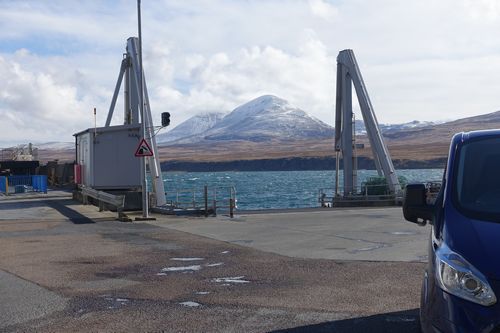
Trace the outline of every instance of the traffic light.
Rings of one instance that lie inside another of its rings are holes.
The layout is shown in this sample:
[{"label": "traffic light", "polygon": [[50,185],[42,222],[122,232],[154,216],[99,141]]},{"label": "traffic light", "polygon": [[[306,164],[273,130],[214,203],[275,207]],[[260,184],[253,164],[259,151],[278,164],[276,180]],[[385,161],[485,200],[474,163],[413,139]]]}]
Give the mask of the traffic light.
[{"label": "traffic light", "polygon": [[170,113],[168,112],[163,112],[161,115],[161,121],[162,127],[167,127],[170,123]]}]

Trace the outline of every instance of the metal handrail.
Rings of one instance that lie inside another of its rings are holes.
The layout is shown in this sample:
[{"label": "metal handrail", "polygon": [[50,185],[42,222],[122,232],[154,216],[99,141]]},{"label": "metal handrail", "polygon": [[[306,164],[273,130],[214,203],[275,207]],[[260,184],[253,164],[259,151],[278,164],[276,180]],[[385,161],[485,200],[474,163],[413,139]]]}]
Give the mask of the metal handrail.
[{"label": "metal handrail", "polygon": [[[175,192],[170,193],[166,193],[166,197],[175,197],[171,200],[171,204],[174,209],[196,209],[204,211],[206,216],[208,216],[208,211],[212,210],[215,215],[218,209],[229,209],[230,216],[233,217],[236,206],[236,190],[234,186],[209,188],[208,186],[204,186],[203,191],[195,188],[190,188],[176,189]],[[221,199],[221,192],[225,192],[228,191],[229,196],[223,194]]]},{"label": "metal handrail", "polygon": [[[370,185],[363,184],[354,188],[353,191],[344,196],[343,188],[339,188],[338,197],[351,200],[369,200],[373,199],[384,200],[389,200],[400,197],[397,196],[401,194],[395,194],[387,192],[383,194],[369,194],[374,192],[369,189],[375,189],[375,190],[384,188],[387,189],[387,185],[383,184],[379,185]],[[336,193],[335,188],[323,188],[319,190],[318,202],[321,204],[321,207],[328,207],[333,206],[334,201],[337,196]],[[427,201],[431,203],[435,200],[441,187],[441,180],[433,180],[431,181],[424,181],[426,188]]]},{"label": "metal handrail", "polygon": [[125,203],[125,195],[114,195],[106,192],[100,191],[87,187],[83,185],[79,185],[83,198],[83,203],[88,205],[88,197],[91,197],[99,201],[99,211],[104,211],[106,207],[105,207],[104,203],[108,204],[112,206],[116,207],[118,215],[118,220],[123,220],[128,219],[123,212]]}]

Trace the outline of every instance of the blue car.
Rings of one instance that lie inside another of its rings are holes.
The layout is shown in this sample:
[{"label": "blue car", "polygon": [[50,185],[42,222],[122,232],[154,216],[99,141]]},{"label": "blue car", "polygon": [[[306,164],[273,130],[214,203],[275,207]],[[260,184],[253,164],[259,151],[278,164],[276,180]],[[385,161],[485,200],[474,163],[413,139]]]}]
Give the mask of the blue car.
[{"label": "blue car", "polygon": [[428,263],[424,276],[421,294],[420,319],[422,332],[465,332],[500,333],[500,235],[500,130],[461,132],[453,137],[440,191],[435,202],[430,204],[427,196],[428,192],[424,184],[411,184],[407,186],[403,206],[403,215],[408,221],[422,225],[431,224]]}]

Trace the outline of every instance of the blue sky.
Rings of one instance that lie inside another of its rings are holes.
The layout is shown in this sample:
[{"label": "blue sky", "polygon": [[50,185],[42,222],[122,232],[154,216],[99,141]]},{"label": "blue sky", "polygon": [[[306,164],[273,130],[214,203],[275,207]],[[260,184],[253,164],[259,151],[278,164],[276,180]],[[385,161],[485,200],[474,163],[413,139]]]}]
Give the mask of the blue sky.
[{"label": "blue sky", "polygon": [[[443,0],[439,1],[363,0],[330,1],[326,0],[174,0],[154,1],[142,0],[144,60],[154,118],[158,122],[162,111],[172,113],[172,127],[200,112],[230,111],[239,105],[264,94],[275,94],[328,123],[334,123],[335,59],[339,51],[346,48],[354,49],[379,121],[385,123],[407,122],[415,119],[436,121],[461,118],[500,110],[500,43],[497,36],[500,29],[500,4],[495,0]],[[97,107],[99,124],[104,124],[127,38],[137,34],[136,1],[79,1],[65,0],[37,1],[0,1],[0,117],[5,124],[0,134],[0,142],[53,141],[72,141],[71,134],[93,125],[92,110]],[[118,104],[114,123],[118,124],[122,117]]]}]

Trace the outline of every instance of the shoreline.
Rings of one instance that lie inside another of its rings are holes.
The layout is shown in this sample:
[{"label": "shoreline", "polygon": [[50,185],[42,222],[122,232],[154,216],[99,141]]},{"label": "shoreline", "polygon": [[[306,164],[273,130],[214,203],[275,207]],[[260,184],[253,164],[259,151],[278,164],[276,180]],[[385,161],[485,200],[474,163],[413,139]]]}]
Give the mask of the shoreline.
[{"label": "shoreline", "polygon": [[[161,168],[163,172],[213,172],[236,171],[322,171],[335,170],[336,160],[332,157],[292,157],[288,158],[266,159],[244,160],[198,162],[192,161],[178,161],[174,160],[161,162]],[[426,160],[417,160],[393,159],[393,164],[396,169],[444,169],[446,161],[446,157]],[[376,170],[373,159],[365,157],[358,157],[358,170]]]}]

